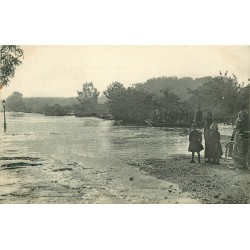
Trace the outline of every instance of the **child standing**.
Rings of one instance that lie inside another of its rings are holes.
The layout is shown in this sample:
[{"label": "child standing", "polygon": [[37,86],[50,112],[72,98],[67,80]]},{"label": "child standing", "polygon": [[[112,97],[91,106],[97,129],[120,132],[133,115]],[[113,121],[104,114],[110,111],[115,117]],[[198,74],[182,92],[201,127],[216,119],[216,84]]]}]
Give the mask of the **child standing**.
[{"label": "child standing", "polygon": [[221,145],[220,140],[220,134],[218,130],[218,124],[216,123],[212,123],[211,128],[210,134],[210,138],[211,146],[210,144],[211,156],[212,164],[219,164],[219,160],[223,154]]},{"label": "child standing", "polygon": [[200,164],[200,151],[202,151],[204,149],[202,145],[202,137],[201,132],[200,132],[196,129],[199,127],[195,124],[193,124],[192,127],[193,130],[191,132],[189,136],[189,146],[188,151],[191,152],[192,152],[192,158],[191,163],[195,163],[194,158],[194,153],[196,152],[198,155],[198,161]]}]

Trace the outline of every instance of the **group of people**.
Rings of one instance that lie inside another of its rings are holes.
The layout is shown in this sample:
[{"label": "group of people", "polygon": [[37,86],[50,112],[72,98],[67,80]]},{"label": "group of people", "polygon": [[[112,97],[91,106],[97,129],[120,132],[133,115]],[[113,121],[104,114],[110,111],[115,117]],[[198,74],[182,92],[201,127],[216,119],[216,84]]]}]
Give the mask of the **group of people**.
[{"label": "group of people", "polygon": [[[219,164],[219,160],[223,154],[221,145],[220,140],[220,134],[218,130],[218,124],[214,122],[213,122],[211,118],[208,118],[205,124],[204,131],[205,147],[205,151],[204,158],[208,159],[204,162],[208,163],[213,164]],[[187,151],[192,152],[192,156],[191,163],[195,163],[194,158],[194,154],[197,153],[198,155],[198,160],[199,164],[201,162],[200,157],[200,153],[204,148],[202,144],[202,136],[201,132],[197,130],[198,126],[195,124],[192,125],[192,130],[189,136],[189,147]],[[209,111],[208,117],[212,117],[210,112]]]},{"label": "group of people", "polygon": [[[220,141],[220,134],[218,128],[218,124],[213,121],[212,114],[211,112],[208,112],[204,127],[204,131],[205,149],[204,158],[207,159],[205,163],[215,164],[219,164],[220,159],[223,153]],[[236,142],[239,135],[246,139],[249,134],[249,118],[248,109],[247,105],[242,105],[238,114],[238,117],[235,124],[236,124],[231,140]],[[200,153],[204,148],[202,144],[202,135],[198,128],[197,124],[192,124],[192,130],[189,136],[189,147],[187,151],[192,152],[192,156],[191,163],[194,163],[194,154],[197,153],[198,155],[198,161],[200,164]],[[242,149],[243,155],[247,153],[249,145],[247,144],[247,140],[243,140],[244,145],[242,145]]]},{"label": "group of people", "polygon": [[162,110],[162,111],[158,108],[156,108],[152,113],[152,121],[155,122],[175,123],[187,123],[191,124],[195,121],[198,125],[199,124],[202,122],[202,112],[199,107],[196,115],[192,109],[188,110],[183,110],[185,109],[180,108],[177,110],[173,109],[169,111],[167,110]]}]

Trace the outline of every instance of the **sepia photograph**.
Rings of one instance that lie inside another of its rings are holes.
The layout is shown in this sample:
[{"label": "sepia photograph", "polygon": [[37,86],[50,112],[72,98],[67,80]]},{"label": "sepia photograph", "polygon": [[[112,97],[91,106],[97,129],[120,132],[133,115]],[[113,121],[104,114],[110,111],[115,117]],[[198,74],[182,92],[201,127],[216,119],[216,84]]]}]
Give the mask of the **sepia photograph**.
[{"label": "sepia photograph", "polygon": [[230,1],[167,0],[141,1],[90,0],[32,1],[2,0],[0,6],[0,219],[1,249],[9,250],[14,249],[89,249],[129,250],[136,249],[206,249],[249,249],[249,224],[250,184],[249,113],[250,63],[249,4],[246,0]]},{"label": "sepia photograph", "polygon": [[151,46],[119,45],[1,45],[0,97],[1,101],[0,124],[1,147],[0,162],[0,203],[5,204],[250,204],[249,96],[250,92],[250,46],[242,45],[157,45]]}]

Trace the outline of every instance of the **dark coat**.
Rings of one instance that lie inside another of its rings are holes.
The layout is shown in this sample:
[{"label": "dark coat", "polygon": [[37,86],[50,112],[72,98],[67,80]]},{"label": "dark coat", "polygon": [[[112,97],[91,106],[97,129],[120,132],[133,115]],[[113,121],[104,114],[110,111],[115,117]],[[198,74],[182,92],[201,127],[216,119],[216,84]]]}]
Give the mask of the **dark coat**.
[{"label": "dark coat", "polygon": [[210,130],[210,127],[213,122],[213,121],[212,117],[211,119],[207,119],[205,122],[204,129],[204,135],[205,137],[205,132],[208,130]]},{"label": "dark coat", "polygon": [[191,132],[189,136],[189,143],[190,141],[188,151],[191,152],[199,152],[204,149],[202,145],[202,136],[200,132],[196,130],[195,130]]},{"label": "dark coat", "polygon": [[209,145],[210,157],[208,158],[220,158],[223,153],[220,141],[220,133],[217,131],[211,130],[210,135],[210,140]]},{"label": "dark coat", "polygon": [[204,129],[204,135],[205,145],[205,149],[204,158],[210,158],[211,153],[210,152],[210,143],[212,143],[208,140],[210,140],[210,134],[211,132],[210,127],[213,122],[213,121],[212,117],[211,119],[207,119],[205,122]]},{"label": "dark coat", "polygon": [[249,114],[242,114],[242,118],[241,119],[237,125],[236,128],[239,129],[239,133],[242,134],[243,134],[243,138],[246,139],[247,139],[246,134],[245,132],[250,130],[249,121]]}]

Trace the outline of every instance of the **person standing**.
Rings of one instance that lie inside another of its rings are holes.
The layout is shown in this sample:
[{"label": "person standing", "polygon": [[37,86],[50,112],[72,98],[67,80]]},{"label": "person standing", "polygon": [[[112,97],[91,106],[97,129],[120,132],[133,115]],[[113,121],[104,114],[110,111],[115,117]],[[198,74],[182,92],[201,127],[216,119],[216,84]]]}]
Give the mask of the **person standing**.
[{"label": "person standing", "polygon": [[195,151],[198,155],[198,161],[200,164],[200,151],[202,151],[204,149],[202,143],[202,138],[201,131],[200,133],[197,129],[197,125],[195,124],[193,124],[192,127],[193,130],[191,132],[189,136],[189,144],[188,151],[191,152],[192,152],[192,156],[191,163],[195,163],[194,158]]},{"label": "person standing", "polygon": [[223,153],[220,141],[220,134],[218,130],[218,124],[213,122],[210,128],[211,128],[210,134],[210,138],[211,142],[209,148],[210,146],[210,151],[211,163],[214,164],[219,164],[219,160],[223,154]]},{"label": "person standing", "polygon": [[[243,156],[246,152],[247,153],[249,145],[248,144],[246,139],[250,139],[248,137],[248,133],[245,132],[250,130],[249,125],[249,123],[248,106],[244,104],[240,106],[240,110],[238,113],[237,119],[236,119],[234,123],[234,127],[233,132],[231,137],[231,141],[234,141],[238,143],[239,147],[239,151]],[[232,155],[232,148],[230,148],[229,155]],[[241,140],[242,137],[238,135],[242,135],[243,136],[243,140]]]},{"label": "person standing", "polygon": [[211,152],[210,145],[211,147],[210,136],[210,132],[211,132],[210,128],[213,122],[212,114],[213,113],[209,112],[208,111],[207,116],[204,127],[204,135],[205,145],[205,149],[204,158],[208,160],[205,161],[205,163],[210,163],[211,161]]},{"label": "person standing", "polygon": [[249,115],[248,111],[249,109],[247,105],[242,105],[241,107],[241,111],[239,116],[240,118],[239,122],[238,120],[237,128],[239,132],[239,134],[242,134],[243,141],[242,142],[242,149],[244,156],[248,152],[249,144],[249,139],[250,128]]},{"label": "person standing", "polygon": [[[237,119],[236,118],[234,129],[231,137],[231,141],[237,141],[237,134],[241,134],[245,136],[243,137],[246,137],[246,135],[245,131],[249,131],[250,130],[249,125],[249,121],[248,106],[243,104],[240,108]],[[243,138],[246,139],[248,138]]]},{"label": "person standing", "polygon": [[250,130],[249,125],[249,113],[248,115],[249,107],[248,109],[247,105],[242,105],[241,107],[241,111],[240,111],[238,116],[240,120],[238,126],[240,135],[241,134],[243,134],[244,137],[245,132]]}]

